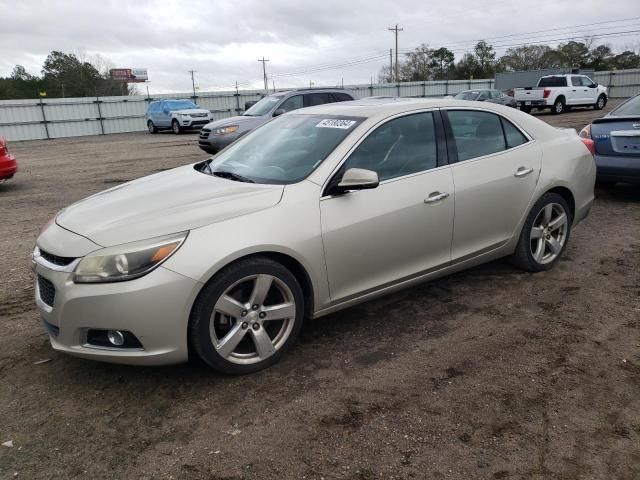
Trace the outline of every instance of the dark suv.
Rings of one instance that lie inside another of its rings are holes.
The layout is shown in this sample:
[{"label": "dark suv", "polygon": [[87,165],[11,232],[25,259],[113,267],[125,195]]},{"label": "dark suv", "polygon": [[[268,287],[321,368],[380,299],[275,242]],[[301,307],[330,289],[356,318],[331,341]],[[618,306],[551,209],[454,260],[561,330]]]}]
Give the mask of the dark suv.
[{"label": "dark suv", "polygon": [[252,106],[241,115],[209,123],[202,128],[199,138],[199,145],[202,150],[214,154],[245,134],[275,117],[284,113],[301,108],[336,102],[356,100],[356,98],[351,92],[341,89],[298,89],[274,93],[263,98]]}]

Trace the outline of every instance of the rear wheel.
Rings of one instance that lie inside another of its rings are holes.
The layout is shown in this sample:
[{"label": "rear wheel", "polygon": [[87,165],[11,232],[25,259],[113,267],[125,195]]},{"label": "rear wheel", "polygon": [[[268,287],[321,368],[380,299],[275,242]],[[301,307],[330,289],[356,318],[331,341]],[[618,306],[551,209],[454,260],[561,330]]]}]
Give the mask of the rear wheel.
[{"label": "rear wheel", "polygon": [[172,131],[177,135],[181,133],[182,131],[182,129],[178,121],[174,119],[171,124],[172,128]]},{"label": "rear wheel", "polygon": [[149,120],[147,124],[148,129],[149,133],[154,134],[158,132],[158,130],[151,120]]},{"label": "rear wheel", "polygon": [[203,289],[194,305],[190,321],[190,341],[200,358],[210,366],[219,371],[230,374],[242,374],[254,372],[272,365],[293,345],[301,330],[304,314],[304,299],[302,290],[294,275],[281,264],[266,258],[253,258],[238,262],[221,271]]},{"label": "rear wheel", "polygon": [[521,268],[530,272],[536,272],[550,269],[558,261],[568,242],[572,220],[570,209],[562,196],[556,193],[549,192],[542,196],[536,203],[530,212],[524,224],[516,250],[511,259],[512,263]]},{"label": "rear wheel", "polygon": [[555,114],[560,114],[564,112],[566,108],[566,106],[565,101],[563,97],[558,97],[554,103],[552,107],[552,113]]},{"label": "rear wheel", "polygon": [[598,98],[596,104],[594,104],[594,109],[597,110],[601,110],[606,106],[607,100],[606,96],[603,94],[601,94]]}]

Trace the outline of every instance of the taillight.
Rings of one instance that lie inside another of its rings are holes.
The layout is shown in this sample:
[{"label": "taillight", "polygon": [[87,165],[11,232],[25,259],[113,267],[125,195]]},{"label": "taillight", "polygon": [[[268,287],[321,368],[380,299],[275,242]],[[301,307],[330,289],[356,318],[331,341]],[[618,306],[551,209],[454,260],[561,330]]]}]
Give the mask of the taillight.
[{"label": "taillight", "polygon": [[591,137],[591,124],[590,124],[586,126],[580,131],[579,136],[582,138],[586,138],[590,139]]},{"label": "taillight", "polygon": [[596,153],[595,150],[595,142],[590,138],[585,138],[581,137],[581,140],[583,143],[587,148],[593,157]]},{"label": "taillight", "polygon": [[546,99],[550,96],[551,92],[551,89],[547,88],[546,87],[543,91],[543,98]]},{"label": "taillight", "polygon": [[4,137],[0,137],[0,155],[2,155],[6,153],[8,153],[8,149],[6,145],[6,141]]}]

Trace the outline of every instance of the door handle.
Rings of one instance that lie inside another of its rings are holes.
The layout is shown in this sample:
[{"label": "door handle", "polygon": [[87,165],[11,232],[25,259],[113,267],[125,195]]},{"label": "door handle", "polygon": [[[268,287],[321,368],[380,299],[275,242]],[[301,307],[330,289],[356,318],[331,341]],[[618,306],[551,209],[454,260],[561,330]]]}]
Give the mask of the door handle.
[{"label": "door handle", "polygon": [[532,173],[535,170],[532,168],[521,167],[515,172],[514,176],[518,178],[526,176]]},{"label": "door handle", "polygon": [[435,203],[448,197],[449,195],[448,193],[444,192],[439,192],[435,191],[437,192],[432,192],[424,201],[425,204],[428,204]]}]

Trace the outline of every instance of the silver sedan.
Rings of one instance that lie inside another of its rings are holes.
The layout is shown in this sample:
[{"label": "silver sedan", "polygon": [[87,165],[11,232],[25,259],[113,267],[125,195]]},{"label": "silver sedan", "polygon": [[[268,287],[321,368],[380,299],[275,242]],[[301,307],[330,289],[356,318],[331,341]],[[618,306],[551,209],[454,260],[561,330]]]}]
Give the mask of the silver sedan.
[{"label": "silver sedan", "polygon": [[302,109],[276,118],[209,160],[144,177],[89,197],[62,210],[41,233],[32,257],[36,274],[36,301],[54,349],[74,355],[107,362],[153,365],[184,362],[192,353],[220,372],[249,373],[273,364],[293,345],[305,319],[316,318],[384,294],[508,255],[514,264],[532,273],[552,268],[566,248],[572,228],[588,215],[594,196],[595,164],[591,153],[574,131],[558,130],[527,114],[501,106],[454,100],[372,99]]}]

